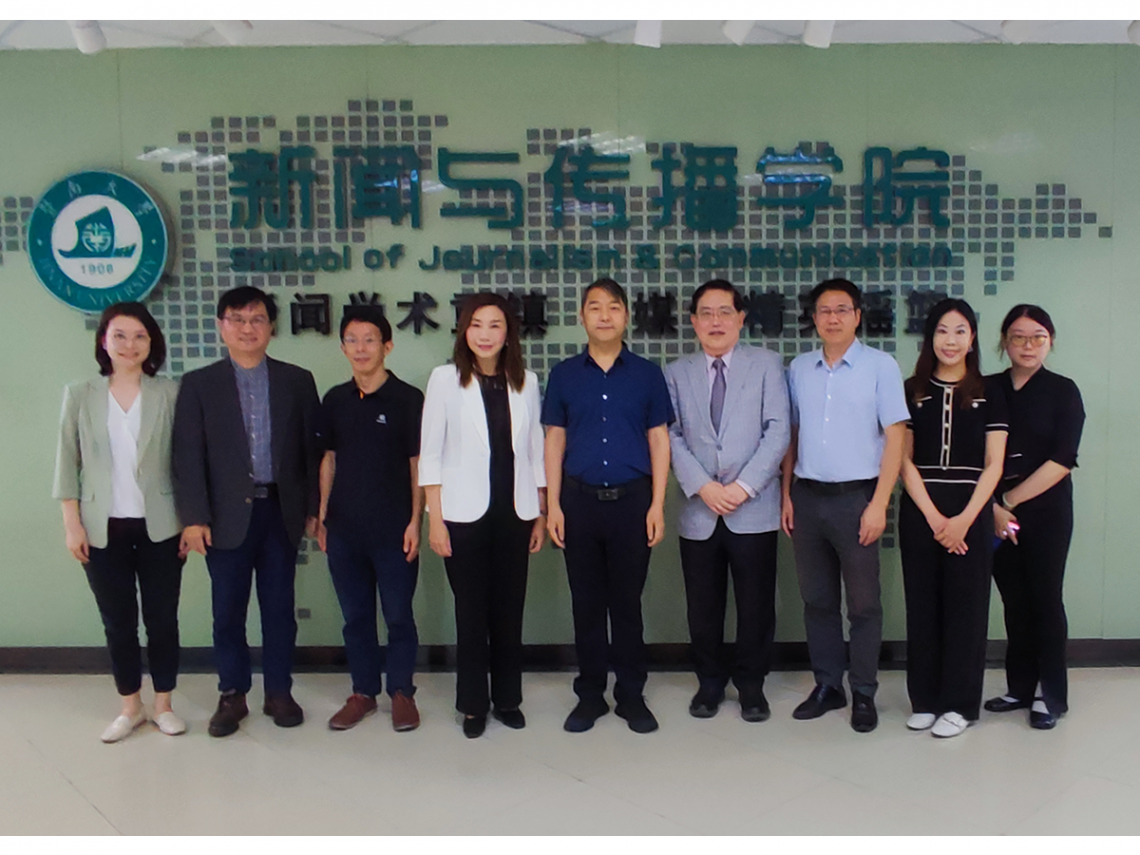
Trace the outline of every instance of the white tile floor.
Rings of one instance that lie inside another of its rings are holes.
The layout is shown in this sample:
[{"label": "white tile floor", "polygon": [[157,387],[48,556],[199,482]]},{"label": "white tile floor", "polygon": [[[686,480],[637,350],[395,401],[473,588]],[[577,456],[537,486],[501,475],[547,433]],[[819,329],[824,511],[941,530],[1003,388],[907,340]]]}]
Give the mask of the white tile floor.
[{"label": "white tile floor", "polygon": [[[118,745],[103,745],[97,737],[116,712],[117,700],[108,676],[0,676],[0,834],[922,834],[1140,834],[1140,668],[1071,670],[1072,711],[1052,733],[1030,730],[1024,714],[984,715],[980,724],[952,741],[909,732],[903,673],[881,673],[880,728],[867,736],[850,731],[846,709],[813,722],[793,722],[790,712],[811,687],[810,674],[774,673],[766,686],[774,717],[764,724],[745,724],[731,699],[713,720],[696,721],[686,713],[695,680],[688,674],[651,674],[647,697],[662,726],[656,734],[637,736],[611,713],[586,734],[566,734],[560,724],[573,703],[569,673],[528,674],[525,678],[527,729],[512,732],[492,720],[483,739],[465,740],[452,710],[454,675],[428,674],[417,677],[423,726],[414,733],[396,734],[382,713],[346,733],[331,733],[324,724],[347,694],[347,675],[299,675],[294,693],[309,717],[303,727],[282,731],[255,710],[237,735],[218,741],[205,732],[216,699],[212,675],[185,675],[176,696],[176,708],[191,725],[188,735],[170,739],[149,725]],[[1004,689],[1001,672],[987,673],[987,697]]]}]

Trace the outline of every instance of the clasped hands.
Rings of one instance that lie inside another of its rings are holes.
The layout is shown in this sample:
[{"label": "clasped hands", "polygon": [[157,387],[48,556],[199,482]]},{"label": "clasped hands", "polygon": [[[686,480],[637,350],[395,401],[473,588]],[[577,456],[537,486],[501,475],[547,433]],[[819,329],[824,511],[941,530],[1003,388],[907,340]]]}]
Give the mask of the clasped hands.
[{"label": "clasped hands", "polygon": [[965,539],[972,522],[961,515],[951,517],[947,517],[937,512],[927,519],[935,540],[951,554],[964,555],[969,551]]},{"label": "clasped hands", "polygon": [[713,512],[721,516],[729,515],[750,498],[747,492],[736,482],[727,485],[723,485],[715,481],[709,481],[698,490],[698,495]]}]

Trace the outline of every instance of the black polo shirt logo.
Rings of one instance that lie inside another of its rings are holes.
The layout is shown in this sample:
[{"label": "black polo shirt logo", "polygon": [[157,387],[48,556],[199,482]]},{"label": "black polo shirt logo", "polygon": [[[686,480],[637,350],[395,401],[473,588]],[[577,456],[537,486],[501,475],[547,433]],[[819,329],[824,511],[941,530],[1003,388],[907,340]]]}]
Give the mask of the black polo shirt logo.
[{"label": "black polo shirt logo", "polygon": [[379,414],[376,419],[376,423],[381,424],[387,424],[386,415],[384,414]]}]

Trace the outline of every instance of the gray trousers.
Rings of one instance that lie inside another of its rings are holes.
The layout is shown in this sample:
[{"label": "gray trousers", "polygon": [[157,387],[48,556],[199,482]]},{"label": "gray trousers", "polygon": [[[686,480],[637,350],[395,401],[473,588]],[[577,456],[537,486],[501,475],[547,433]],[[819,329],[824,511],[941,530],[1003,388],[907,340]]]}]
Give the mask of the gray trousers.
[{"label": "gray trousers", "polygon": [[[799,587],[804,603],[804,621],[810,657],[816,683],[842,690],[844,670],[848,670],[851,690],[873,697],[877,688],[877,668],[881,645],[882,627],[879,574],[879,543],[861,547],[858,541],[861,516],[874,492],[873,481],[866,489],[835,495],[821,495],[798,481],[791,487],[794,515],[793,541]],[[844,639],[841,611],[842,585],[846,593],[848,619],[850,623],[850,661]]]}]

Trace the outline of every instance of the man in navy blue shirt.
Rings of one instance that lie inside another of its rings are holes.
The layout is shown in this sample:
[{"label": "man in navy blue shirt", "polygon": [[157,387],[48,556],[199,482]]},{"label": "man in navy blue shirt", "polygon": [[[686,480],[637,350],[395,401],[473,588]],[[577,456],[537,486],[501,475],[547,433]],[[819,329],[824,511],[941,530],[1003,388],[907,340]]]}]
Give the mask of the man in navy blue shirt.
[{"label": "man in navy blue shirt", "polygon": [[[555,366],[549,376],[541,421],[547,426],[545,456],[548,490],[548,528],[554,543],[564,549],[571,592],[579,673],[573,687],[580,700],[563,725],[570,732],[586,731],[610,709],[604,698],[612,650],[616,712],[637,733],[649,733],[659,726],[642,697],[646,675],[641,602],[652,547],[663,539],[665,490],[670,460],[668,426],[674,415],[661,368],[625,349],[622,339],[629,318],[627,294],[615,281],[603,278],[585,288],[580,315],[589,340],[586,351]],[[607,630],[607,618],[612,631],[612,648]]]}]

